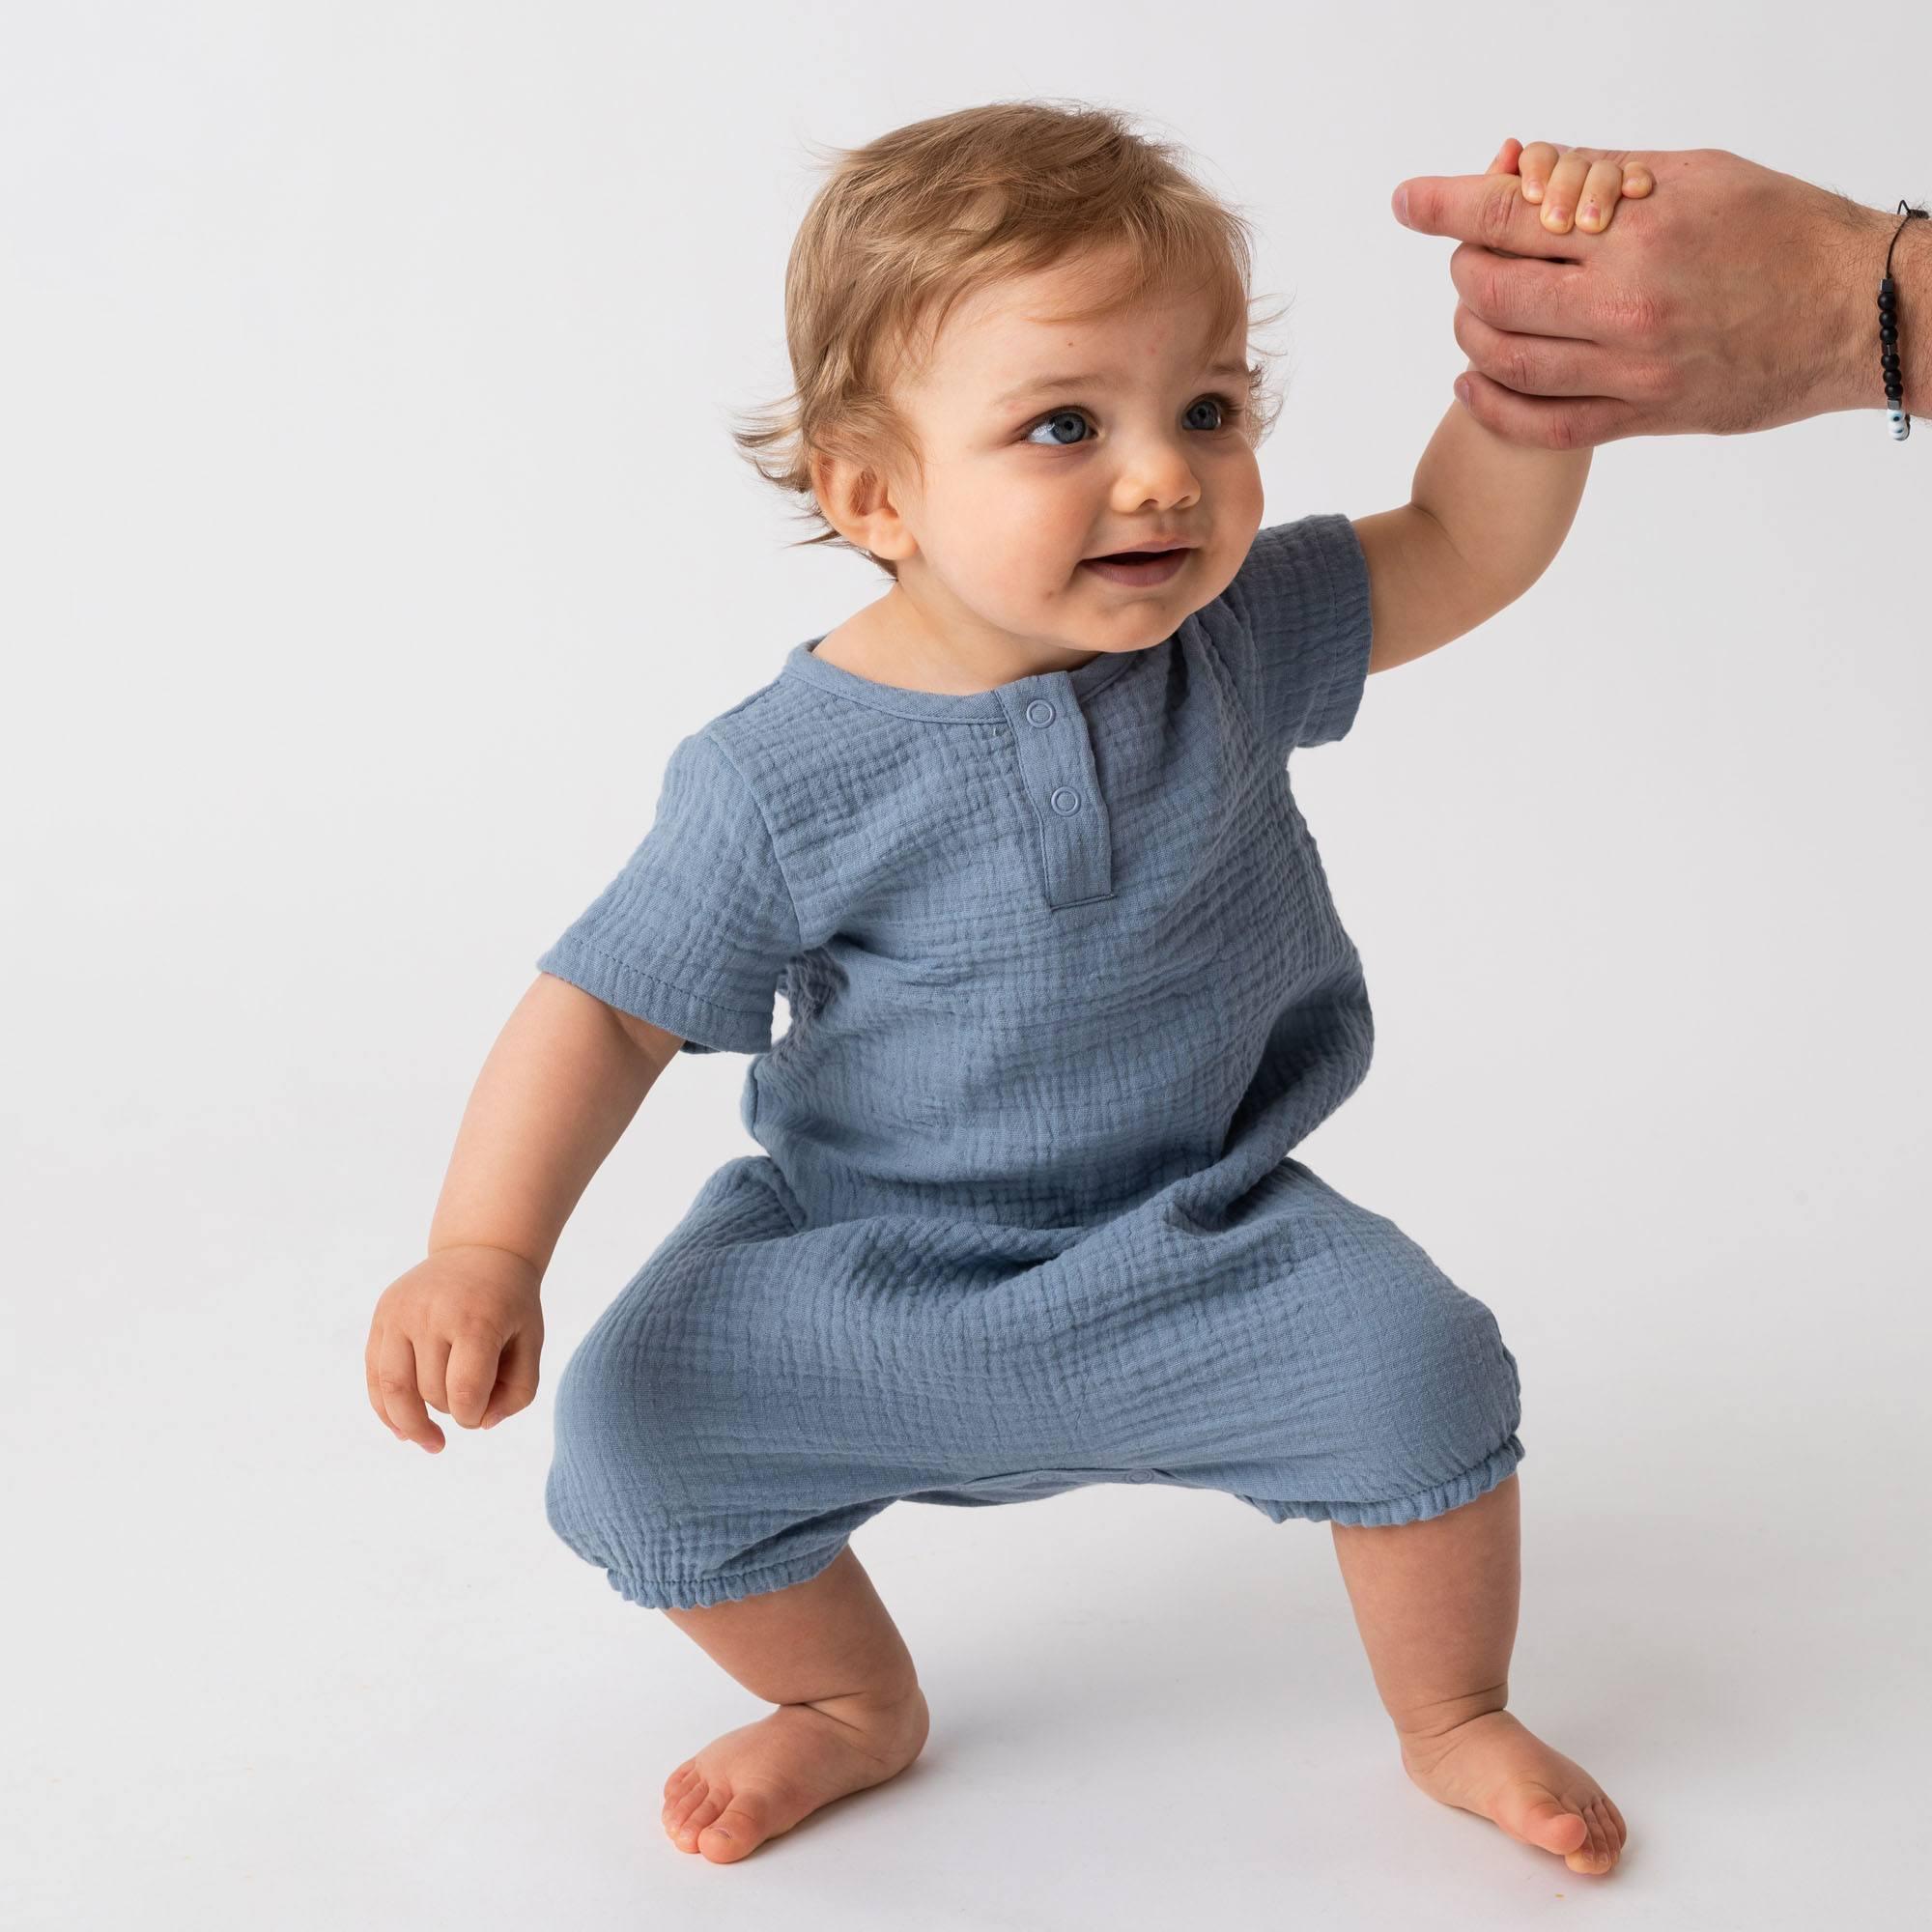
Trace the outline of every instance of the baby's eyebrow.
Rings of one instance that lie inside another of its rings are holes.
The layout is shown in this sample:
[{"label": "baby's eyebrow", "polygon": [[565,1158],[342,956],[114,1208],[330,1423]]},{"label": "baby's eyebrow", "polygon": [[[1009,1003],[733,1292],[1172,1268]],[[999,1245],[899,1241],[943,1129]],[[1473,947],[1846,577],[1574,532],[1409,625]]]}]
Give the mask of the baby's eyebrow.
[{"label": "baby's eyebrow", "polygon": [[[1047,376],[1029,381],[996,399],[996,407],[1004,407],[1043,391],[1065,389],[1084,384],[1104,384],[1117,380],[1111,372],[1099,371]],[[1245,364],[1222,362],[1211,366],[1207,372],[1210,376],[1245,380],[1251,372]]]}]

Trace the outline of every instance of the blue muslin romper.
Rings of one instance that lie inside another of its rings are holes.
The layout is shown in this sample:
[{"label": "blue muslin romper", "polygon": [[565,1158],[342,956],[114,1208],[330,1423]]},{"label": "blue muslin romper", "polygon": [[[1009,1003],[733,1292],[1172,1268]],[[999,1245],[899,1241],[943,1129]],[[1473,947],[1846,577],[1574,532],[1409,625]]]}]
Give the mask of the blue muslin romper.
[{"label": "blue muslin romper", "polygon": [[[1493,1317],[1392,1222],[1342,1196],[1289,1152],[1364,1079],[1374,1034],[1364,978],[1288,779],[1290,753],[1343,737],[1365,689],[1371,628],[1367,563],[1348,517],[1325,513],[1262,529],[1230,586],[1157,645],[958,696],[885,686],[792,646],[774,679],[674,746],[649,830],[620,873],[535,963],[702,1051],[751,1053],[740,1118],[763,1152],[727,1160],[573,1352],[558,1382],[546,1510],[554,1529],[632,1603],[690,1608],[782,1588],[824,1571],[857,1527],[896,1500],[970,1505],[1031,1500],[1096,1482],[1153,1482],[1230,1492],[1269,1517],[1399,1524],[1463,1505],[1506,1478],[1519,1463],[1520,1378]],[[773,1042],[773,995],[783,990],[790,1025]]]}]

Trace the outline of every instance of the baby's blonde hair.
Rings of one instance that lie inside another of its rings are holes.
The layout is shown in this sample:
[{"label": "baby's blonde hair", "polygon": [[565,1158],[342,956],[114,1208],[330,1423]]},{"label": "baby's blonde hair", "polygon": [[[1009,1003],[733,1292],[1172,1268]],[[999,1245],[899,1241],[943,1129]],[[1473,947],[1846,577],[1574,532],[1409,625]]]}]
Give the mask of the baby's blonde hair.
[{"label": "baby's blonde hair", "polygon": [[[1124,114],[1110,108],[1030,99],[979,105],[900,127],[857,149],[828,149],[835,164],[807,210],[787,259],[784,327],[795,390],[732,431],[735,443],[765,478],[807,503],[799,514],[820,532],[792,546],[828,544],[855,551],[820,512],[812,458],[836,453],[879,478],[920,469],[922,457],[913,427],[892,402],[892,387],[921,339],[927,354],[957,300],[991,283],[1061,267],[1124,243],[1122,264],[1098,282],[1095,301],[1058,319],[1083,322],[1147,297],[1211,292],[1217,334],[1252,327],[1250,223],[1185,171],[1179,148],[1133,132]],[[1259,447],[1279,413],[1264,354],[1250,365],[1241,430]],[[891,578],[897,572],[890,559],[871,558]]]}]

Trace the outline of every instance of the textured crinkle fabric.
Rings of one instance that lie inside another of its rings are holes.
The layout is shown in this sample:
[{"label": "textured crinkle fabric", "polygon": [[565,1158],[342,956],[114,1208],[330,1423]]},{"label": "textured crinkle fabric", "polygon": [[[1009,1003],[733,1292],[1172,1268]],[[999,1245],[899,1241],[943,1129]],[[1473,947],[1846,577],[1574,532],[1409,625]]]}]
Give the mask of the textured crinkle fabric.
[{"label": "textured crinkle fabric", "polygon": [[[560,1379],[546,1509],[556,1533],[640,1605],[690,1608],[783,1587],[826,1569],[857,1526],[897,1499],[966,1505],[1025,1501],[1095,1482],[1156,1482],[1230,1492],[1270,1517],[1402,1523],[1460,1506],[1505,1479],[1520,1461],[1519,1373],[1492,1316],[1391,1221],[1343,1197],[1291,1152],[1365,1077],[1374,1037],[1364,975],[1290,784],[1292,752],[1345,736],[1365,688],[1371,629],[1367,565],[1349,519],[1325,513],[1263,529],[1229,588],[1155,646],[960,696],[875,684],[794,645],[775,678],[675,746],[648,832],[619,873],[536,964],[705,1051],[751,1053],[740,1118],[763,1152],[726,1161],[571,1355]],[[773,998],[783,992],[790,1025],[773,1040]]]}]

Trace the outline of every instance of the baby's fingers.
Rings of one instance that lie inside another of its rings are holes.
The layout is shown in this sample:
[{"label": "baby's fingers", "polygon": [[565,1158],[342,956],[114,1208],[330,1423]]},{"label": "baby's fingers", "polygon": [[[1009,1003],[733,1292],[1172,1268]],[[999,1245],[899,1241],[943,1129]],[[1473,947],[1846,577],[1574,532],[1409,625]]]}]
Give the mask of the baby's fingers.
[{"label": "baby's fingers", "polygon": [[1518,172],[1518,160],[1521,151],[1521,144],[1513,137],[1506,137],[1492,161],[1485,171],[1487,175],[1513,173]]},{"label": "baby's fingers", "polygon": [[369,1402],[378,1418],[401,1440],[403,1434],[389,1416],[381,1381],[380,1361],[385,1324],[379,1318],[373,1324],[364,1350],[365,1380]]},{"label": "baby's fingers", "polygon": [[1595,234],[1609,227],[1621,198],[1640,198],[1649,194],[1656,181],[1644,164],[1620,160],[1612,156],[1592,162],[1582,187],[1575,225]]},{"label": "baby's fingers", "polygon": [[493,1398],[499,1385],[499,1358],[507,1365],[515,1350],[515,1338],[503,1339],[494,1322],[474,1319],[457,1331],[451,1340],[440,1385],[427,1391],[433,1404],[445,1409],[457,1424],[469,1430],[486,1425]]},{"label": "baby's fingers", "polygon": [[1605,181],[1621,185],[1620,169],[1613,166],[1606,173],[1600,150],[1564,148],[1549,172],[1541,196],[1543,225],[1548,232],[1567,233],[1580,205],[1589,207],[1591,220],[1578,224],[1591,228],[1599,219],[1601,209],[1608,195]]},{"label": "baby's fingers", "polygon": [[1639,198],[1652,192],[1656,178],[1645,164],[1628,159],[1622,152],[1568,147],[1538,141],[1523,148],[1518,165],[1524,199],[1542,204],[1542,225],[1551,233],[1567,233],[1572,225],[1593,234],[1608,228],[1621,197]]},{"label": "baby's fingers", "polygon": [[506,1343],[497,1369],[496,1383],[480,1425],[487,1431],[505,1417],[530,1406],[538,1387],[541,1334],[520,1328]]},{"label": "baby's fingers", "polygon": [[1542,202],[1552,170],[1564,150],[1549,142],[1538,141],[1522,147],[1518,157],[1517,170],[1522,183],[1521,191],[1524,199],[1534,202]]},{"label": "baby's fingers", "polygon": [[440,1452],[444,1439],[440,1428],[430,1419],[417,1384],[415,1354],[408,1333],[394,1321],[385,1324],[377,1351],[376,1374],[381,1411],[402,1437],[415,1441],[432,1453]]}]

